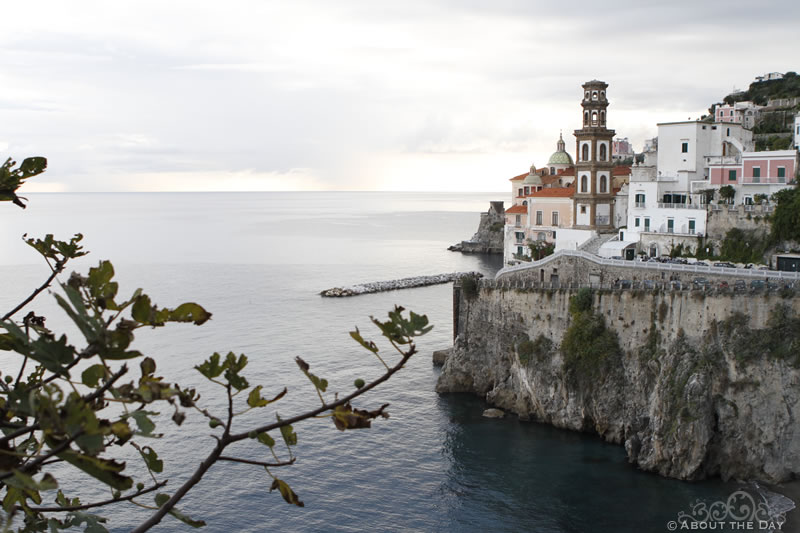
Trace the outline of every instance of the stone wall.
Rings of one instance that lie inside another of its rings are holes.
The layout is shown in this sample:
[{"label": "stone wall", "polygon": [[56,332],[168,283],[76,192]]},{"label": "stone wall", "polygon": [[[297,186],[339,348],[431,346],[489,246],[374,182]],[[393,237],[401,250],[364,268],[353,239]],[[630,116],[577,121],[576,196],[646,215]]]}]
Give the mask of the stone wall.
[{"label": "stone wall", "polygon": [[728,230],[735,228],[746,230],[758,230],[767,234],[770,230],[769,217],[773,210],[770,206],[762,205],[749,206],[739,205],[732,211],[726,204],[717,210],[711,209],[707,210],[707,221],[706,226],[707,236],[713,243],[717,251]]},{"label": "stone wall", "polygon": [[[578,289],[506,288],[506,283],[520,283],[530,272],[517,272],[494,284],[487,282],[475,293],[463,295],[458,285],[454,289],[459,308],[456,321],[457,338],[437,384],[438,392],[472,392],[483,396],[489,403],[527,418],[573,430],[594,432],[606,440],[624,445],[630,461],[647,470],[682,479],[698,479],[710,476],[780,482],[800,475],[800,359],[795,352],[760,352],[759,346],[783,342],[770,315],[782,308],[785,316],[800,316],[800,298],[783,298],[775,292],[710,294],[702,291],[593,291],[590,313],[618,340],[619,354],[601,361],[592,375],[568,366],[561,346],[577,315],[570,315],[570,299]],[[595,267],[575,261],[558,263],[558,276],[587,276]],[[623,275],[620,270],[600,273],[604,278]],[[521,356],[524,343],[528,346],[525,358]]]}]

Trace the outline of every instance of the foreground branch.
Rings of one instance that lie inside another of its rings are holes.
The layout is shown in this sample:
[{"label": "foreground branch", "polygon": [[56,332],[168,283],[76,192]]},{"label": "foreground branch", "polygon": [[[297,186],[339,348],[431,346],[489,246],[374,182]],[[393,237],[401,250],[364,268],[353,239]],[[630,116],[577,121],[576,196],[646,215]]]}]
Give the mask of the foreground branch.
[{"label": "foreground branch", "polygon": [[252,433],[261,433],[296,423],[316,416],[324,412],[346,404],[353,399],[364,394],[378,385],[384,382],[401,369],[416,351],[415,345],[411,343],[408,352],[403,352],[403,356],[399,362],[388,370],[380,377],[341,399],[318,408],[268,425],[262,426],[250,431],[236,434],[225,434],[219,439],[214,449],[198,467],[188,480],[147,520],[134,529],[131,533],[143,533],[159,523],[175,506],[192,487],[198,483],[214,463],[221,459],[223,450],[230,444],[249,438]]},{"label": "foreground branch", "polygon": [[127,496],[115,498],[83,505],[62,507],[36,507],[28,509],[33,512],[37,512],[41,513],[46,512],[69,512],[83,510],[107,505],[119,502],[128,501],[145,494],[152,492],[161,488],[167,484],[167,481],[162,481],[150,487],[142,489],[133,494]]},{"label": "foreground branch", "polygon": [[48,288],[59,273],[63,270],[64,266],[63,262],[58,261],[53,269],[51,274],[47,279],[47,280],[22,302],[0,319],[0,321],[4,321],[8,319],[23,308],[34,299],[43,291]]}]

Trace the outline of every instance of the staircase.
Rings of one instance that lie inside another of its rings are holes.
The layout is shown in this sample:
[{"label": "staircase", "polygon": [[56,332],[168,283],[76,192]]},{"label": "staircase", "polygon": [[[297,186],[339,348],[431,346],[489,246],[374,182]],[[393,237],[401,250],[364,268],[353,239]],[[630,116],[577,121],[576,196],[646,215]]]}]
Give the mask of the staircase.
[{"label": "staircase", "polygon": [[594,237],[589,240],[577,248],[579,250],[597,255],[599,250],[602,245],[618,236],[618,232],[615,232],[609,233],[599,233]]}]

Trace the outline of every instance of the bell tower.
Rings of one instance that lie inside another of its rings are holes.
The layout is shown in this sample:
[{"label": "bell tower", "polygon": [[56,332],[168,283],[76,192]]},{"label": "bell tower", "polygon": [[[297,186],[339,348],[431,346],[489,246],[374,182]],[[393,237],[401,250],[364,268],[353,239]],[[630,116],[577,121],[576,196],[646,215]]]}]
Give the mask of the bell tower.
[{"label": "bell tower", "polygon": [[608,100],[606,91],[609,84],[596,80],[583,83],[582,118],[583,128],[573,131],[576,138],[576,191],[574,195],[574,207],[573,220],[576,228],[603,231],[613,231],[613,217],[614,199],[612,187],[612,171],[614,166],[611,155],[612,141],[616,131],[606,128]]}]

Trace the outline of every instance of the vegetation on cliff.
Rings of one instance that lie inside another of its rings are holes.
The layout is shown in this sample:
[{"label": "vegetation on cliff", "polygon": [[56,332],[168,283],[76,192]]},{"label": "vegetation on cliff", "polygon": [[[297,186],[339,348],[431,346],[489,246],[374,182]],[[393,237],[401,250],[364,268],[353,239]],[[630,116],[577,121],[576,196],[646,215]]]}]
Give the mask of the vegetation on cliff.
[{"label": "vegetation on cliff", "polygon": [[600,314],[593,311],[593,298],[592,289],[583,288],[570,298],[569,310],[571,318],[570,326],[565,333],[561,345],[561,350],[564,361],[565,372],[581,381],[594,379],[600,376],[610,363],[620,358],[622,351],[619,344],[617,334],[606,326],[604,317]]}]

